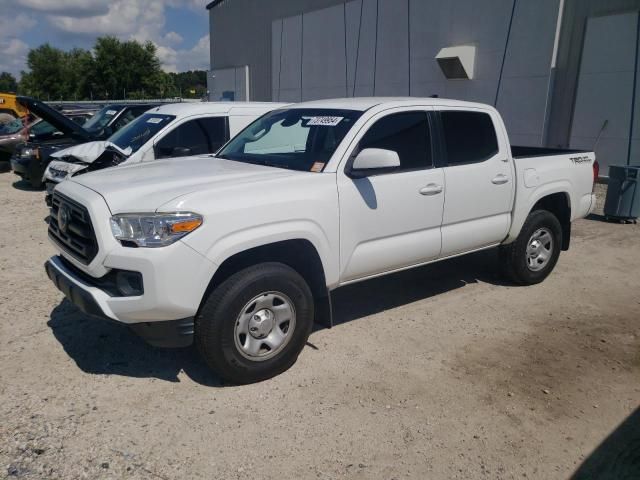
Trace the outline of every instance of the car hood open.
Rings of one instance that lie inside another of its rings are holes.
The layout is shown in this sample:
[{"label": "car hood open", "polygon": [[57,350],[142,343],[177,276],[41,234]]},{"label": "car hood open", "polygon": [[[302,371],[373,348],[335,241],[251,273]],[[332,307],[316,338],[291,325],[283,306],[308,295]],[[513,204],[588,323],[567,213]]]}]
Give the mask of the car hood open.
[{"label": "car hood open", "polygon": [[95,139],[94,135],[80,126],[80,125],[44,103],[31,97],[19,96],[15,99],[34,114],[41,118],[49,123],[61,132],[78,140],[86,142]]}]

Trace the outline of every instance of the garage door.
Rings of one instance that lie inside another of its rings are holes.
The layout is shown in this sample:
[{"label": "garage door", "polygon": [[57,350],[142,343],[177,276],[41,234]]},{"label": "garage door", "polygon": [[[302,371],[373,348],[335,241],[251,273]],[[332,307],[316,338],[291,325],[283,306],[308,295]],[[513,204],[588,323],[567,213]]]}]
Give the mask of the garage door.
[{"label": "garage door", "polygon": [[634,110],[634,103],[638,49],[638,12],[589,18],[587,26],[581,62],[571,133],[571,148],[593,149],[597,141],[596,152],[603,176],[608,176],[608,166],[615,164],[628,164],[631,144],[630,140]]}]

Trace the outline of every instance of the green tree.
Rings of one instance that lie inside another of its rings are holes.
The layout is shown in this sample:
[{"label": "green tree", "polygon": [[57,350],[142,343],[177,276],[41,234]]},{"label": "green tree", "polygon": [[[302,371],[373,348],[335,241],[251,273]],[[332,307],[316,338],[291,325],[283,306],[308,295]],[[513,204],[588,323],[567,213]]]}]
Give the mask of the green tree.
[{"label": "green tree", "polygon": [[20,84],[20,92],[36,97],[44,99],[60,99],[66,97],[68,93],[65,89],[65,54],[62,50],[52,47],[50,44],[46,43],[36,48],[30,50],[27,56],[27,65],[30,72],[23,73]]},{"label": "green tree", "polygon": [[16,93],[18,85],[15,77],[11,73],[3,71],[0,75],[0,92],[11,92]]},{"label": "green tree", "polygon": [[[90,99],[153,98],[177,96],[182,89],[184,96],[198,96],[185,94],[193,90],[199,93],[203,88],[200,82],[206,83],[206,77],[200,78],[200,72],[187,72],[185,76],[170,74],[162,71],[155,46],[152,42],[141,43],[135,40],[123,41],[111,36],[97,38],[94,48],[90,51],[76,48],[66,52],[53,47],[47,43],[29,51],[27,59],[28,72],[23,72],[19,86],[22,93],[46,100],[77,100]],[[181,79],[181,87],[176,86],[176,79]]]},{"label": "green tree", "polygon": [[77,48],[65,53],[65,76],[64,80],[65,84],[63,88],[67,95],[66,99],[71,100],[85,99],[90,97],[91,85],[91,80],[95,66],[93,57],[90,51]]},{"label": "green tree", "polygon": [[169,74],[172,78],[176,88],[177,94],[185,98],[200,98],[206,94],[206,72],[198,70],[199,71],[191,71],[176,73],[171,73]]},{"label": "green tree", "polygon": [[95,64],[92,82],[94,93],[103,98],[149,98],[166,96],[172,89],[172,83],[161,69],[155,45],[151,42],[142,43],[132,40],[123,42],[114,37],[103,37],[98,39],[94,48],[94,58]]}]

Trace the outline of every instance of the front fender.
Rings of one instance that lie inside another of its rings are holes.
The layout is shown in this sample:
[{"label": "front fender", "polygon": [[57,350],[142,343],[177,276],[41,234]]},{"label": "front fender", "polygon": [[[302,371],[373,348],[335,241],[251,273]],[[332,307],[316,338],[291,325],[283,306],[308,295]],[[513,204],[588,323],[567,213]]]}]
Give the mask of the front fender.
[{"label": "front fender", "polygon": [[[299,219],[282,222],[259,225],[228,233],[220,237],[205,251],[200,252],[218,267],[227,259],[237,254],[250,249],[282,241],[293,240],[305,240],[310,242],[316,250],[321,260],[325,275],[327,286],[331,288],[339,283],[339,261],[331,255],[332,250],[329,238],[318,224],[310,220]],[[189,235],[183,241],[189,245]],[[190,245],[195,249],[195,245]]]}]

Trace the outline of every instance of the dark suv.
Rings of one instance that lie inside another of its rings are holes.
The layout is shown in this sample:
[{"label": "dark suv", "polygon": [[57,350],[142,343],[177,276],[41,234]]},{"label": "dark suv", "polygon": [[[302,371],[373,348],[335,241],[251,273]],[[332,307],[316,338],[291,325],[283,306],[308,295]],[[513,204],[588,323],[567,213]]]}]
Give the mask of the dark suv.
[{"label": "dark suv", "polygon": [[14,172],[23,179],[30,181],[33,188],[41,188],[43,184],[43,178],[44,172],[50,160],[50,155],[56,151],[77,144],[92,141],[105,139],[137,117],[146,111],[159,105],[156,104],[111,104],[106,106],[93,115],[87,122],[81,125],[40,101],[29,97],[17,97],[17,101],[57,129],[56,136],[42,140],[32,137],[16,149],[11,160],[11,166]]}]

